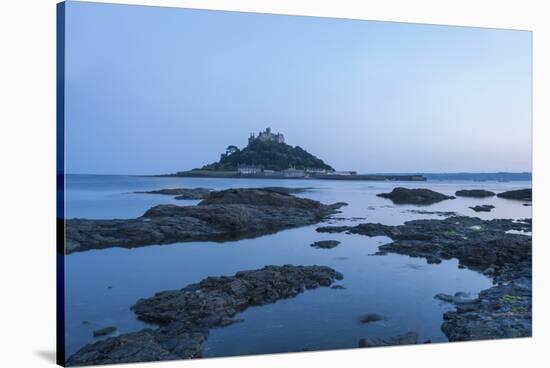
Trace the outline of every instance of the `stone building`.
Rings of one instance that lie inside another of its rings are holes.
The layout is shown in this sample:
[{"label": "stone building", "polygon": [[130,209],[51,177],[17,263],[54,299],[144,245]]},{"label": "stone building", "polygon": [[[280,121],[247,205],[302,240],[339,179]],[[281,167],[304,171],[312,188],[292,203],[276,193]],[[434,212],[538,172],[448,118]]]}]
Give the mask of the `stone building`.
[{"label": "stone building", "polygon": [[267,127],[265,131],[261,132],[260,131],[257,137],[252,132],[248,140],[249,144],[253,142],[257,139],[264,142],[268,141],[280,143],[284,143],[285,142],[284,135],[280,133],[276,133],[276,134],[271,132],[271,128]]}]

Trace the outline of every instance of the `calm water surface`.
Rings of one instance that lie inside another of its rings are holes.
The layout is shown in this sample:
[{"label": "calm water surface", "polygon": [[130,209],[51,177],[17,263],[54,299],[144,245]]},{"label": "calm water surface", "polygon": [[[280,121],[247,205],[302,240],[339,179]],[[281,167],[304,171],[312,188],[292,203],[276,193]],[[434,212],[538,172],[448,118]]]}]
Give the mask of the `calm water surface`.
[{"label": "calm water surface", "polygon": [[[161,290],[178,289],[209,276],[231,275],[240,270],[260,268],[266,265],[327,265],[342,273],[344,290],[321,288],[307,291],[294,298],[263,306],[250,308],[238,315],[244,322],[212,330],[204,347],[204,356],[220,356],[355,347],[360,338],[389,336],[412,331],[419,333],[421,341],[443,342],[448,341],[440,329],[443,313],[452,307],[433,298],[436,293],[470,292],[474,296],[481,290],[491,286],[490,279],[475,272],[459,268],[456,259],[430,266],[422,259],[398,255],[373,256],[379,245],[389,241],[386,237],[370,237],[341,234],[320,234],[315,231],[318,224],[256,238],[224,243],[199,242],[158,245],[133,249],[114,248],[76,253],[66,256],[66,347],[68,356],[94,340],[93,330],[107,326],[117,326],[116,334],[136,331],[149,325],[137,320],[130,308],[139,298],[148,297]],[[182,187],[204,187],[213,188],[280,186],[314,188],[298,195],[328,203],[343,201],[349,203],[341,212],[322,224],[356,224],[367,221],[395,225],[411,219],[442,217],[411,213],[411,208],[435,211],[455,211],[461,214],[483,218],[531,218],[531,209],[520,202],[497,198],[481,199],[458,198],[423,207],[403,205],[397,206],[375,194],[389,191],[396,186],[426,187],[452,196],[456,190],[478,188],[492,190],[496,192],[531,187],[531,182],[480,182],[463,181],[406,183],[293,180],[180,178],[151,178],[145,177],[72,175],[67,178],[66,209],[67,218],[92,218],[96,219],[129,218],[140,216],[150,207],[159,204],[195,205],[199,201],[178,201],[169,196],[132,193],[136,191]],[[310,248],[312,241],[334,239],[343,242],[336,248],[328,250]],[[362,315],[376,313],[384,316],[385,320],[364,325],[358,322]],[[478,204],[492,204],[496,207],[491,213],[476,213],[467,207]]]}]

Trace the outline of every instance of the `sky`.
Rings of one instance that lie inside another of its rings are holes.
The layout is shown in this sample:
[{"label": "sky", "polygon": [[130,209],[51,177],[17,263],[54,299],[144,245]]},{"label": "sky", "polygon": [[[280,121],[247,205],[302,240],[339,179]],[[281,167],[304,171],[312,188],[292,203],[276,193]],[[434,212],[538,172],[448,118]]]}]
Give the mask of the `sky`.
[{"label": "sky", "polygon": [[269,127],[284,134],[288,144],[300,146],[339,170],[353,170],[363,173],[531,171],[531,32],[519,31],[353,20],[76,2],[66,4],[65,75],[65,118],[66,172],[85,174],[161,174],[192,169],[216,161],[228,145],[246,146],[249,134]]}]

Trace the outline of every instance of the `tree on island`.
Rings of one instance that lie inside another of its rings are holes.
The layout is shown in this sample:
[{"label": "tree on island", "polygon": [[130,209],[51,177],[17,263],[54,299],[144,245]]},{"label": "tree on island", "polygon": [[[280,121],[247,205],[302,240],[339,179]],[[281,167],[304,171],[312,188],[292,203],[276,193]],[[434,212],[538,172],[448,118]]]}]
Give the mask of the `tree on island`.
[{"label": "tree on island", "polygon": [[241,150],[237,147],[233,145],[228,146],[225,153],[222,153],[219,162],[212,163],[204,166],[198,170],[225,171],[236,171],[240,165],[250,165],[259,166],[266,170],[271,170],[280,171],[293,167],[297,169],[306,169],[310,168],[323,169],[334,172],[333,168],[322,160],[304,150],[299,146],[293,147],[285,143],[269,141],[264,141],[257,139],[248,144],[248,146]]}]

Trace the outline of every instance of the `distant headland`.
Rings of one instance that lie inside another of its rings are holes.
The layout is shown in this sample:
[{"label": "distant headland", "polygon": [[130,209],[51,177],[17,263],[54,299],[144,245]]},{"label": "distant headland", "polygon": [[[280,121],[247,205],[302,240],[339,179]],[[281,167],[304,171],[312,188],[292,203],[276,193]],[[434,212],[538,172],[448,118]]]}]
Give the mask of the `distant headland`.
[{"label": "distant headland", "polygon": [[361,175],[354,171],[337,171],[331,166],[299,146],[293,146],[286,144],[283,133],[273,133],[269,127],[257,135],[251,133],[248,139],[248,145],[241,150],[236,145],[229,145],[221,155],[219,161],[195,169],[160,176],[194,177],[247,178],[298,179],[322,179],[345,180],[381,180],[426,181],[425,177],[417,174],[403,175],[399,174],[391,175],[380,174],[372,175]]}]

